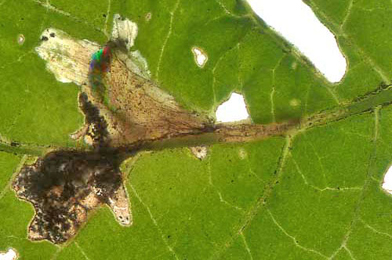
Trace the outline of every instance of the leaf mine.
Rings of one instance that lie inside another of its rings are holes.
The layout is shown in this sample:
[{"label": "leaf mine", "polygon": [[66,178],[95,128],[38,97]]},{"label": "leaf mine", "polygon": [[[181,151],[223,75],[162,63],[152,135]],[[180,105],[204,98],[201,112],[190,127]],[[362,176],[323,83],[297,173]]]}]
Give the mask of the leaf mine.
[{"label": "leaf mine", "polygon": [[57,80],[64,83],[68,83],[72,82],[80,86],[88,84],[88,71],[90,59],[93,53],[99,50],[99,45],[87,40],[75,40],[65,33],[63,31],[52,28],[48,28],[41,34],[41,43],[35,50],[40,57],[47,62],[45,67],[51,72],[52,72]]},{"label": "leaf mine", "polygon": [[156,150],[182,146],[189,147],[194,155],[201,160],[207,156],[207,146],[212,143],[253,141],[275,135],[281,135],[296,126],[296,122],[266,125],[255,125],[244,122],[233,124],[215,124],[213,119],[206,115],[185,109],[168,93],[163,90],[151,79],[146,61],[139,51],[130,51],[138,32],[136,24],[118,15],[114,15],[112,37],[104,47],[87,40],[76,40],[61,30],[50,28],[43,32],[40,45],[35,49],[39,56],[47,62],[46,67],[60,82],[77,84],[82,88],[79,97],[79,107],[85,118],[85,124],[76,132],[71,135],[72,138],[84,140],[87,146],[82,149],[61,149],[50,152],[30,165],[25,165],[17,175],[12,185],[18,197],[31,203],[35,209],[35,215],[28,228],[28,237],[32,240],[46,240],[56,243],[63,243],[74,237],[94,210],[103,205],[109,206],[119,224],[123,226],[132,225],[132,215],[123,175],[120,170],[121,163],[141,150]]},{"label": "leaf mine", "polygon": [[56,151],[48,154],[43,158],[38,159],[33,165],[23,167],[13,183],[13,187],[18,197],[32,203],[35,209],[36,213],[28,229],[28,237],[33,240],[39,240],[46,239],[54,243],[62,243],[73,237],[86,220],[90,211],[100,205],[105,204],[111,207],[116,217],[122,225],[131,225],[131,217],[127,194],[122,183],[122,174],[119,169],[119,162],[114,153],[102,154],[91,152],[63,151]]}]

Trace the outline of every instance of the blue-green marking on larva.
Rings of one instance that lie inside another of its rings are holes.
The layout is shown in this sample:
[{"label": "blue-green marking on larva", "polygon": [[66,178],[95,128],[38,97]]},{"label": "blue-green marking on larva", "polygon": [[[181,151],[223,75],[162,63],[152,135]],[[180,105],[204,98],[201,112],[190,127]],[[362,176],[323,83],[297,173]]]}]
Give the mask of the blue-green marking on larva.
[{"label": "blue-green marking on larva", "polygon": [[111,51],[109,47],[110,46],[105,46],[105,47],[101,49],[94,53],[93,52],[92,58],[90,63],[89,74],[89,82],[94,92],[99,92],[104,93],[105,87],[102,81],[104,76],[109,70],[111,58]]}]

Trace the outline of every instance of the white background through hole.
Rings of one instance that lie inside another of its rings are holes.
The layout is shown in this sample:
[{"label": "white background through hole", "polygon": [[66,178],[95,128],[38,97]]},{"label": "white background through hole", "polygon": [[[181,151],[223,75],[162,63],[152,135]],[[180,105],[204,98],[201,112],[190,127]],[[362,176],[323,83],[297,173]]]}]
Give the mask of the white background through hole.
[{"label": "white background through hole", "polygon": [[242,95],[233,92],[229,100],[221,104],[218,108],[216,112],[216,117],[218,122],[230,122],[243,120],[249,118],[249,114],[248,114],[246,106],[245,101]]},{"label": "white background through hole", "polygon": [[296,46],[299,51],[303,53],[330,82],[339,82],[345,74],[347,64],[345,59],[339,49],[333,34],[320,22],[311,9],[301,0],[247,0],[256,14],[270,26],[280,33],[284,38]]},{"label": "white background through hole", "polygon": [[4,253],[0,253],[0,260],[12,260],[16,259],[17,256],[16,252],[12,249],[8,249],[8,251]]},{"label": "white background through hole", "polygon": [[193,47],[192,49],[192,53],[193,52],[196,64],[200,67],[204,67],[205,63],[207,62],[208,58],[205,52],[199,48],[197,47]]},{"label": "white background through hole", "polygon": [[392,165],[388,170],[384,177],[383,184],[382,183],[382,188],[389,193],[392,194]]}]

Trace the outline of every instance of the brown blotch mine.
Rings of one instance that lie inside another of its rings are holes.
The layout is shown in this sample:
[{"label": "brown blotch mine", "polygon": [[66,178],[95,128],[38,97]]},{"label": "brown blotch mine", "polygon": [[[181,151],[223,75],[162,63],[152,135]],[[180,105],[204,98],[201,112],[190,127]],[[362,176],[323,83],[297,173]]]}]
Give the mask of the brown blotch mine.
[{"label": "brown blotch mine", "polygon": [[79,227],[87,220],[87,216],[90,211],[99,205],[104,203],[110,205],[110,199],[116,197],[116,191],[123,189],[121,172],[112,155],[89,152],[63,151],[51,152],[43,158],[38,160],[34,165],[24,167],[13,183],[13,187],[19,197],[32,203],[35,209],[36,213],[30,224],[28,231],[29,238],[33,240],[39,240],[46,239],[54,243],[61,243],[66,241],[75,235]]},{"label": "brown blotch mine", "polygon": [[127,193],[123,184],[123,176],[119,168],[124,158],[120,152],[107,146],[106,141],[108,137],[107,124],[97,109],[88,99],[86,94],[82,93],[79,97],[80,107],[86,117],[86,121],[93,130],[88,133],[94,141],[94,147],[92,151],[63,150],[51,152],[31,165],[24,166],[19,173],[13,183],[13,187],[18,197],[31,203],[35,209],[35,215],[28,228],[28,237],[32,240],[48,240],[56,244],[65,242],[76,235],[79,228],[87,221],[88,215],[93,209],[104,204],[108,205],[121,225],[130,225],[132,221]]},{"label": "brown blotch mine", "polygon": [[[108,42],[112,47],[113,59],[110,64],[110,71],[99,84],[96,91],[86,84],[82,84],[82,92],[79,96],[79,106],[85,117],[85,126],[72,136],[90,140],[88,150],[62,150],[52,151],[31,165],[24,166],[14,180],[13,187],[18,197],[31,203],[34,207],[36,213],[28,228],[28,237],[33,240],[48,240],[54,243],[63,243],[75,236],[80,227],[87,221],[89,213],[103,204],[108,205],[120,224],[125,226],[133,224],[127,192],[123,184],[123,176],[120,170],[120,165],[124,160],[142,150],[157,150],[180,146],[184,147],[206,145],[223,142],[236,142],[253,141],[285,133],[297,124],[293,122],[265,125],[233,124],[215,124],[208,116],[192,112],[183,108],[167,93],[152,81],[133,70],[132,59],[127,50],[125,41]],[[199,159],[205,158],[206,152]],[[48,41],[46,36],[41,40]],[[57,34],[56,39],[62,36]]]}]

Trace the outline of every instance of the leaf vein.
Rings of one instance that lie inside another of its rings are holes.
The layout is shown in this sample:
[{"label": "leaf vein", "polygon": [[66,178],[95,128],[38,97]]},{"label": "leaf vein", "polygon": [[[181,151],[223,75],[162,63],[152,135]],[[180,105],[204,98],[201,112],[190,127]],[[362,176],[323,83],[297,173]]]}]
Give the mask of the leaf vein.
[{"label": "leaf vein", "polygon": [[275,225],[288,237],[293,240],[294,244],[298,247],[305,251],[310,252],[311,252],[320,256],[327,259],[329,258],[325,255],[321,253],[316,250],[309,248],[305,247],[300,244],[299,243],[296,238],[288,233],[278,222],[274,217],[270,211],[270,210],[267,209],[267,211]]},{"label": "leaf vein", "polygon": [[159,81],[159,76],[160,68],[162,60],[163,55],[165,51],[167,44],[168,41],[171,36],[172,33],[174,16],[179,6],[180,2],[180,0],[177,0],[177,1],[173,9],[170,13],[170,20],[168,32],[164,40],[163,44],[161,48],[160,54],[158,60],[156,74],[156,80]]},{"label": "leaf vein", "polygon": [[149,207],[141,198],[132,184],[129,184],[133,192],[142,205],[144,206],[148,213],[153,223],[156,227],[160,235],[162,240],[168,249],[174,256],[177,260],[179,260],[179,258],[174,250],[169,244],[167,240],[165,238],[162,230],[159,226]]}]

